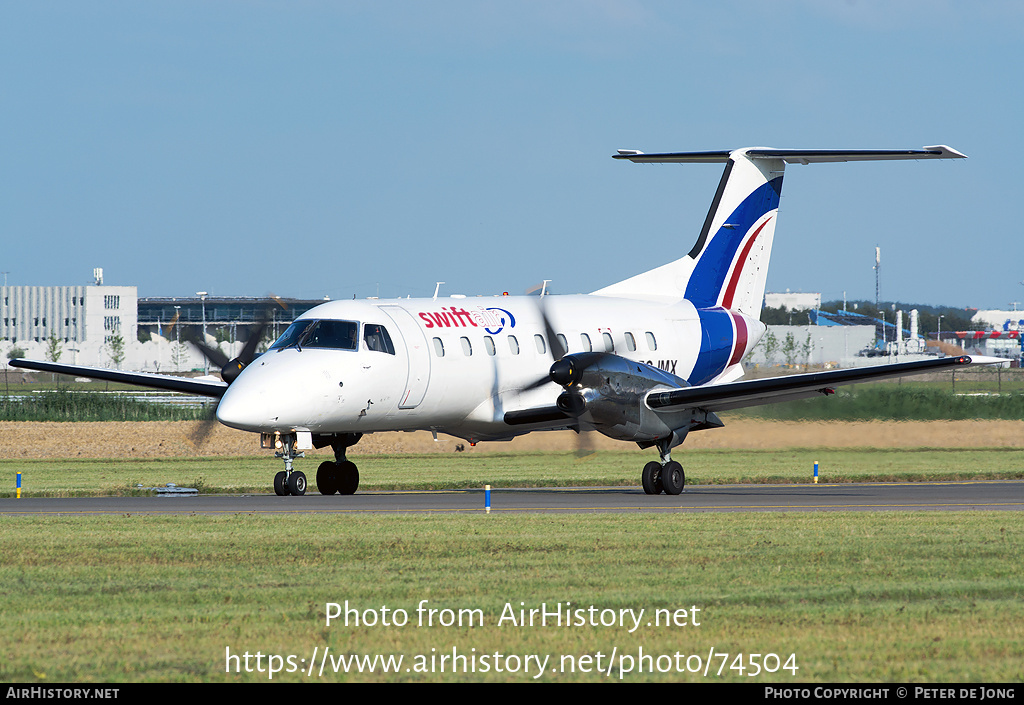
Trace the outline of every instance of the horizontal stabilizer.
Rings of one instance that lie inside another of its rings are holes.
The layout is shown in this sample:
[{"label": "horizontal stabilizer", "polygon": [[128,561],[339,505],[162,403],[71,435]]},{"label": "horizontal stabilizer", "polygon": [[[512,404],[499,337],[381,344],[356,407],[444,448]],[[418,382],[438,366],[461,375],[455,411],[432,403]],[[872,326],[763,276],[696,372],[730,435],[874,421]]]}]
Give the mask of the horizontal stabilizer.
[{"label": "horizontal stabilizer", "polygon": [[[966,155],[944,145],[924,147],[919,150],[836,150],[753,148],[743,150],[747,157],[755,159],[780,159],[790,164],[803,164],[835,162],[890,160],[947,159],[966,159]],[[647,154],[633,150],[621,150],[612,157],[618,159],[627,159],[635,163],[726,163],[729,159],[733,151],[712,151]]]},{"label": "horizontal stabilizer", "polygon": [[816,396],[833,394],[836,386],[860,382],[882,380],[975,364],[995,364],[1007,362],[1003,359],[977,356],[960,356],[928,360],[845,369],[745,381],[716,385],[709,385],[651,392],[646,399],[648,407],[657,411],[675,411],[687,408],[698,408],[710,411],[718,411],[762,405]]},{"label": "horizontal stabilizer", "polygon": [[115,370],[20,359],[9,361],[10,366],[27,369],[122,383],[158,389],[218,398],[222,396],[227,388],[227,384],[221,381],[207,380],[197,380],[188,378],[148,373],[130,372]]}]

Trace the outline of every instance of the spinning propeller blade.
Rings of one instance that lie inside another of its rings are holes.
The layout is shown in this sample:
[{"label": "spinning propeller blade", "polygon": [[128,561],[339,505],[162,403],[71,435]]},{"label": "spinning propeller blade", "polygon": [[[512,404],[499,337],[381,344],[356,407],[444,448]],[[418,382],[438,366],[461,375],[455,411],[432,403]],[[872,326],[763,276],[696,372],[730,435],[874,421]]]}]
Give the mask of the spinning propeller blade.
[{"label": "spinning propeller blade", "polygon": [[[256,350],[271,320],[272,307],[269,302],[261,310],[257,323],[250,328],[249,336],[238,356],[230,360],[219,348],[210,347],[203,341],[190,341],[206,358],[211,364],[220,368],[222,379],[229,385],[235,380],[243,369],[254,360],[257,355]],[[192,433],[191,439],[198,449],[206,442],[217,422],[216,416],[217,404],[213,404],[209,414]],[[280,297],[270,293],[269,301],[285,310],[289,307]]]}]

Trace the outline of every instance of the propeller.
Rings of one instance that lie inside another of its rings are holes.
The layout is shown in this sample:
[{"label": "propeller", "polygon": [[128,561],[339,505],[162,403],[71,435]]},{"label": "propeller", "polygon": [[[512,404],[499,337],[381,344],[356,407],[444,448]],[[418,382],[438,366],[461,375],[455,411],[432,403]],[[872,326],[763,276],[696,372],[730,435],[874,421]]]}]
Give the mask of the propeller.
[{"label": "propeller", "polygon": [[[204,355],[209,362],[221,369],[221,377],[229,385],[235,380],[242,370],[256,358],[256,350],[272,317],[269,313],[272,309],[268,306],[263,308],[256,324],[251,328],[249,336],[238,356],[230,360],[220,349],[209,346],[203,341],[192,341],[193,345]],[[281,298],[271,294],[269,299],[286,311],[288,306]]]},{"label": "propeller", "polygon": [[[548,349],[554,360],[547,374],[522,388],[526,392],[553,381],[570,393],[572,388],[580,383],[586,370],[610,354],[603,352],[588,352],[568,354],[561,340],[555,332],[548,314],[542,298],[539,308],[548,344]],[[565,409],[562,403],[563,394],[559,399],[558,406],[568,413],[575,411],[582,414],[584,401],[579,395],[570,394],[579,401],[565,400]]]},{"label": "propeller", "polygon": [[576,431],[578,435],[575,454],[578,460],[591,455],[595,452],[590,433],[594,429],[578,419],[585,412],[586,400],[574,391],[573,387],[579,384],[585,371],[594,364],[606,357],[607,353],[590,352],[569,354],[553,327],[542,295],[538,305],[548,343],[547,348],[552,356],[553,362],[547,375],[525,386],[524,391],[536,389],[552,381],[565,389],[556,400],[556,405],[560,410],[577,419]]},{"label": "propeller", "polygon": [[[256,351],[271,320],[272,307],[268,304],[261,310],[256,324],[250,328],[249,336],[238,356],[231,359],[218,348],[207,345],[205,341],[191,340],[191,344],[198,349],[211,364],[220,368],[222,379],[229,385],[236,379],[242,370],[254,360],[257,355]],[[216,416],[217,404],[214,402],[208,415],[191,434],[192,443],[198,448],[204,445],[216,424]],[[268,297],[273,303],[287,311],[287,305],[281,298],[272,294]]]}]

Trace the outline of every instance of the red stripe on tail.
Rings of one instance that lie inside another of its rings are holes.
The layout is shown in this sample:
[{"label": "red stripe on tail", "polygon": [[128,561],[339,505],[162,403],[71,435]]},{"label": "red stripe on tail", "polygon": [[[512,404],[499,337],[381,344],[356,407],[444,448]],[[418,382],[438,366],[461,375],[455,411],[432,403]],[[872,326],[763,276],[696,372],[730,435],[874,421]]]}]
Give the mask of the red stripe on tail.
[{"label": "red stripe on tail", "polygon": [[752,235],[743,248],[737,261],[731,278],[725,292],[722,303],[723,307],[728,309],[732,307],[733,300],[738,281],[742,272],[743,266],[755,240],[761,231],[770,221],[770,216]]},{"label": "red stripe on tail", "polygon": [[730,311],[730,314],[734,322],[736,330],[733,353],[729,362],[729,367],[741,360],[746,350],[748,340],[747,327],[743,316],[737,314]]}]

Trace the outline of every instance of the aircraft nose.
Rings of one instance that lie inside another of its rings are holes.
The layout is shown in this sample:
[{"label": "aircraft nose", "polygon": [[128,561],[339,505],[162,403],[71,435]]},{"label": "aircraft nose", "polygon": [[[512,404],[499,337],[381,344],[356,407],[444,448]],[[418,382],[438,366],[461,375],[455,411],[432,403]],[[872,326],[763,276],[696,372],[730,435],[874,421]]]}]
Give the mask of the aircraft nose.
[{"label": "aircraft nose", "polygon": [[217,408],[217,417],[220,422],[229,427],[250,431],[259,431],[265,428],[270,420],[266,401],[262,392],[254,387],[236,383],[230,385],[221,399]]}]

